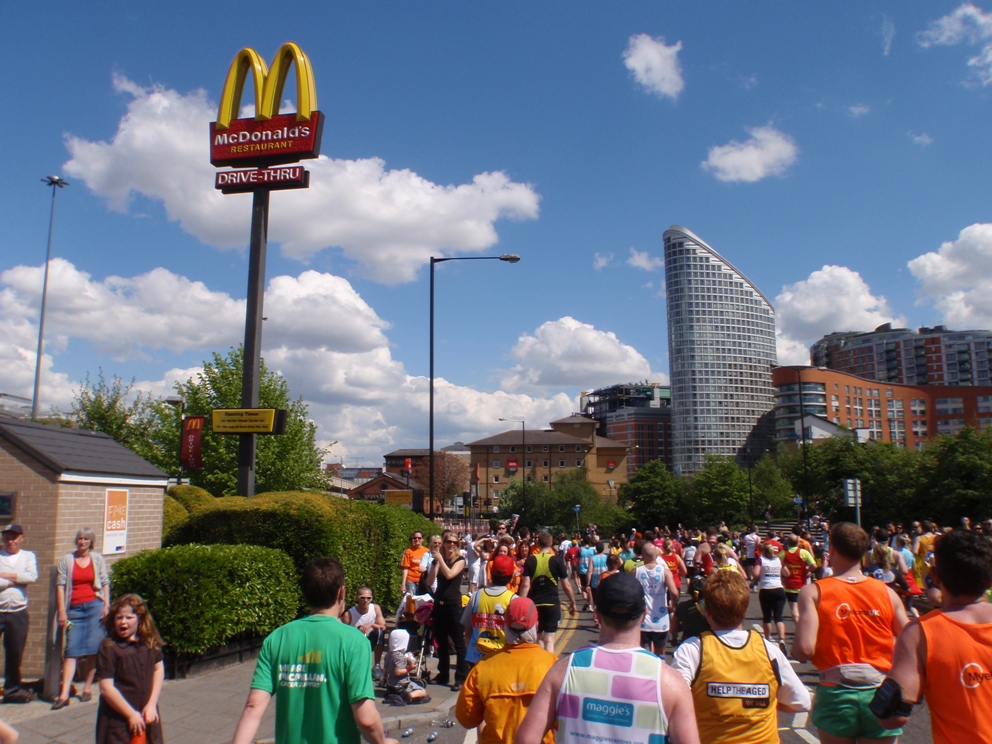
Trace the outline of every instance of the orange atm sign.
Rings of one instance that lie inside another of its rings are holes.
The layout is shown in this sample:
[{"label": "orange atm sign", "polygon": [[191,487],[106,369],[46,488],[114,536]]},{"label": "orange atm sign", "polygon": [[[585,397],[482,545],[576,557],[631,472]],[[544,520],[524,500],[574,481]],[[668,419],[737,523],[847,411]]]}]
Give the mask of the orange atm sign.
[{"label": "orange atm sign", "polygon": [[103,554],[113,554],[126,552],[128,518],[129,492],[125,489],[107,489],[106,493],[103,550]]}]

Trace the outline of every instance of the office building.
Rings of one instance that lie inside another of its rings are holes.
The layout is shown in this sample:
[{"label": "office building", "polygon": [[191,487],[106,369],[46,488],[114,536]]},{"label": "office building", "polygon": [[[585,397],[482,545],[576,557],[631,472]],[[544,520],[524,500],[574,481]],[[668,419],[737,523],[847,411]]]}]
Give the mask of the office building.
[{"label": "office building", "polygon": [[[965,427],[982,428],[992,425],[992,386],[910,385],[886,383],[819,367],[784,366],[774,369],[772,377],[775,393],[775,415],[776,439],[781,442],[798,442],[801,438],[796,422],[802,417],[815,416],[850,430],[860,430],[860,439],[894,443],[899,446],[919,448],[936,435],[957,433]],[[807,424],[806,441],[813,440]]]},{"label": "office building", "polygon": [[670,469],[672,436],[671,427],[671,388],[662,384],[644,381],[610,386],[582,393],[580,408],[586,415],[600,423],[596,433],[628,446],[627,467],[627,477],[632,477],[642,465],[654,459],[661,459]]},{"label": "office building", "polygon": [[672,405],[672,460],[675,473],[691,474],[700,470],[707,454],[735,457],[743,466],[757,460],[773,443],[771,366],[777,362],[774,310],[769,300],[738,269],[685,227],[674,226],[664,233],[665,264]]},{"label": "office building", "polygon": [[810,350],[812,366],[823,367],[876,381],[914,385],[982,386],[990,384],[989,357],[992,346],[992,332],[984,330],[952,331],[943,326],[921,327],[917,332],[904,328],[892,328],[891,323],[887,323],[870,332],[831,333],[813,344]]}]

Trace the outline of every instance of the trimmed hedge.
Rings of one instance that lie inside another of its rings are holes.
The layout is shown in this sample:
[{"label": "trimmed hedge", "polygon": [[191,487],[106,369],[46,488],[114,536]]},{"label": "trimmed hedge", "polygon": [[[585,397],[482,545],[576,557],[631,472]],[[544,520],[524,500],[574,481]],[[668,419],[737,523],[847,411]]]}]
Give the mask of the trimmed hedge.
[{"label": "trimmed hedge", "polygon": [[182,504],[174,498],[167,494],[164,498],[163,511],[163,539],[174,529],[188,520],[189,514]]},{"label": "trimmed hedge", "polygon": [[201,508],[213,505],[215,497],[207,491],[199,487],[188,485],[170,487],[167,493],[183,506],[186,511],[191,514]]},{"label": "trimmed hedge", "polygon": [[114,563],[111,569],[115,597],[132,591],[144,598],[171,653],[197,655],[243,637],[262,637],[294,618],[300,601],[298,576],[289,557],[282,551],[251,545],[181,545],[173,547],[142,552]]},{"label": "trimmed hedge", "polygon": [[377,601],[387,610],[395,609],[402,597],[400,561],[403,552],[409,545],[409,534],[418,529],[426,535],[438,534],[441,528],[420,515],[398,506],[363,503],[321,494],[288,492],[262,494],[249,499],[218,504],[191,514],[189,520],[168,534],[167,544],[255,544],[283,550],[291,557],[299,575],[307,564],[316,557],[335,556],[341,561],[345,571],[348,603],[353,603],[358,588],[367,584],[373,591]]}]

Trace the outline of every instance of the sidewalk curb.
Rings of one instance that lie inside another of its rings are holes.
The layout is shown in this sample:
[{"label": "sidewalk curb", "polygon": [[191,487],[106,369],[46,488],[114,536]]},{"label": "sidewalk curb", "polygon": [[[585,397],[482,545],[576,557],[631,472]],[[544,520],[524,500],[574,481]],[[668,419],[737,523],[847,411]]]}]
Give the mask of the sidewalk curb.
[{"label": "sidewalk curb", "polygon": [[[386,731],[392,732],[394,738],[400,738],[400,733],[404,729],[417,724],[429,723],[440,716],[446,716],[457,701],[457,696],[440,703],[436,708],[413,714],[386,717],[382,719],[383,726]],[[275,744],[275,738],[255,739],[255,744]]]}]

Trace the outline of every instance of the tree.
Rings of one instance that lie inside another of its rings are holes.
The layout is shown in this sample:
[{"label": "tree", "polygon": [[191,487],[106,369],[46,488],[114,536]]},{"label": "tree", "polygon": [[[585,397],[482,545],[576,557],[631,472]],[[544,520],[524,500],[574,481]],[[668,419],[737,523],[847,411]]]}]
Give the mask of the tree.
[{"label": "tree", "polygon": [[983,519],[992,515],[992,430],[986,429],[977,432],[969,427],[952,436],[938,436],[924,448],[918,476],[919,487],[915,513],[921,517],[934,519],[945,525],[957,525],[961,517],[967,516],[973,519]]},{"label": "tree", "polygon": [[778,466],[773,455],[767,454],[751,469],[751,477],[752,499],[750,521],[763,514],[767,505],[771,503],[773,515],[790,515],[794,510],[794,505],[792,500],[793,488]]},{"label": "tree", "polygon": [[691,478],[690,499],[701,523],[714,524],[724,521],[729,524],[745,522],[747,516],[748,496],[747,476],[739,468],[732,458],[707,455],[702,469]]},{"label": "tree", "polygon": [[656,526],[675,525],[682,519],[679,508],[682,485],[671,473],[661,459],[646,462],[627,483],[621,485],[618,492],[618,501],[621,506],[629,505],[631,517],[637,526],[644,528]]},{"label": "tree", "polygon": [[[433,514],[438,514],[443,510],[444,502],[453,496],[463,493],[467,488],[469,476],[469,466],[464,458],[446,451],[434,451],[434,485],[435,493]],[[415,464],[410,477],[425,487],[430,485],[430,471],[429,458],[424,458]]]},{"label": "tree", "polygon": [[[126,387],[116,376],[108,386],[101,370],[99,383],[92,385],[87,379],[73,401],[73,409],[82,427],[104,432],[169,473],[177,472],[180,431],[180,411],[162,401],[155,401],[139,393],[133,403],[126,402],[134,383]],[[286,431],[283,435],[259,436],[256,457],[256,492],[327,488],[327,479],[320,469],[324,452],[316,443],[316,425],[307,418],[307,408],[302,399],[290,400],[288,385],[281,376],[268,370],[263,361],[261,365],[259,407],[287,409]],[[186,402],[186,415],[209,415],[213,408],[240,408],[243,351],[240,347],[231,349],[225,358],[216,352],[198,376],[174,387]],[[214,434],[207,425],[202,434],[203,471],[185,471],[191,483],[217,496],[236,494],[238,436]]]}]

